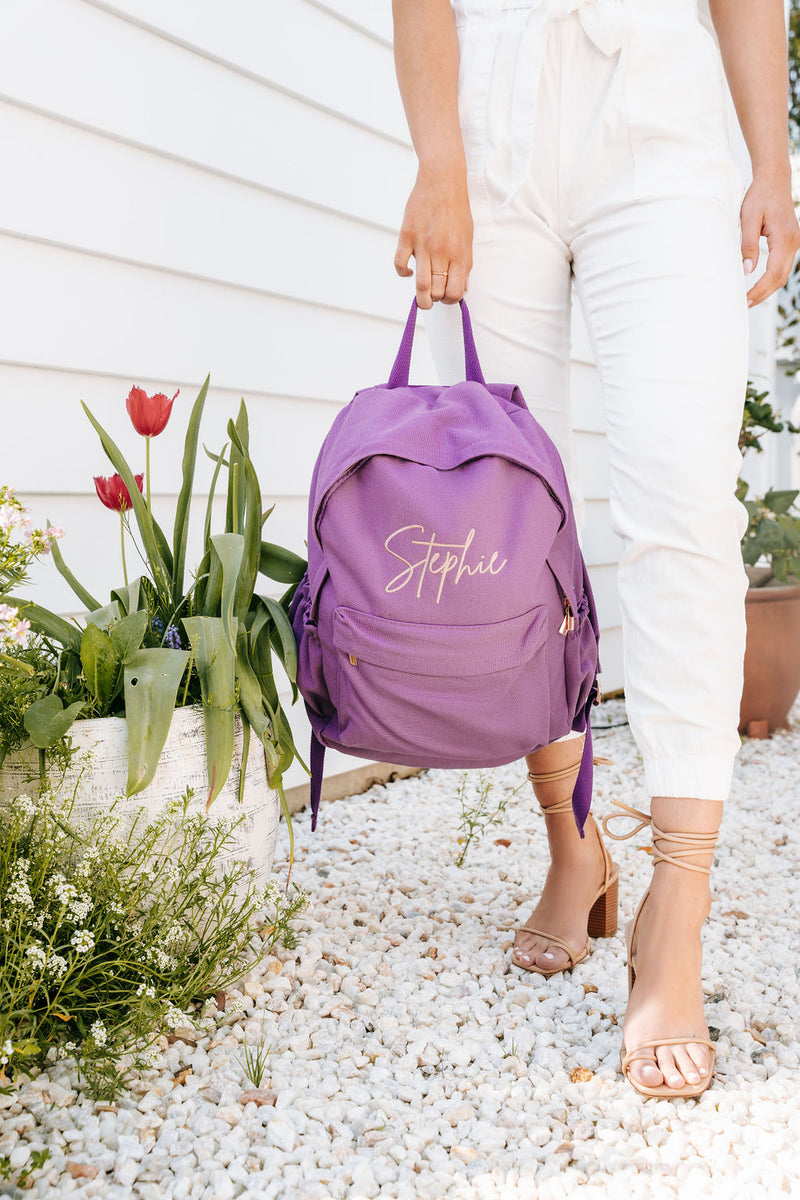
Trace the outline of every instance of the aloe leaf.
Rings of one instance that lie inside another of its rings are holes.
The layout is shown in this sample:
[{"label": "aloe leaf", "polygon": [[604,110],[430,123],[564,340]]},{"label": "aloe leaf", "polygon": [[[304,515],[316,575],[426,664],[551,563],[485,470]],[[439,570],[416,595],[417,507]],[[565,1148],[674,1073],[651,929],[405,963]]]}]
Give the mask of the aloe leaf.
[{"label": "aloe leaf", "polygon": [[148,615],[146,611],[140,610],[123,617],[109,632],[111,641],[122,663],[125,664],[130,661],[135,651],[139,649],[148,625]]},{"label": "aloe leaf", "polygon": [[159,648],[139,649],[123,667],[125,708],[128,739],[128,772],[126,794],[129,797],[143,790],[153,779],[163,747],[167,739],[179,686],[189,658],[188,651]]},{"label": "aloe leaf", "polygon": [[33,744],[40,749],[46,749],[63,737],[85,706],[84,702],[75,702],[65,709],[60,698],[52,693],[33,702],[24,714],[23,723]]},{"label": "aloe leaf", "polygon": [[262,541],[260,550],[259,569],[260,573],[276,581],[286,583],[297,583],[301,581],[307,569],[307,561],[291,551],[271,543]]},{"label": "aloe leaf", "polygon": [[[50,551],[54,565],[83,605],[88,609],[96,609],[100,607],[100,602],[95,599],[89,591],[82,586],[67,566],[62,555],[57,541],[55,537],[50,543]],[[53,523],[48,518],[47,523],[49,528]]]},{"label": "aloe leaf", "polygon": [[208,782],[207,811],[228,778],[233,755],[235,731],[235,656],[222,618],[214,616],[183,617],[182,622],[191,644],[200,681],[205,724]]},{"label": "aloe leaf", "polygon": [[17,608],[20,617],[30,621],[31,627],[56,641],[66,648],[70,649],[79,655],[82,631],[59,616],[33,603],[8,595],[1,595],[0,601]]},{"label": "aloe leaf", "polygon": [[119,604],[123,612],[127,615],[135,612],[139,609],[141,576],[125,586],[112,590],[111,594],[112,600],[116,600]]},{"label": "aloe leaf", "polygon": [[85,619],[87,625],[90,624],[100,629],[104,629],[122,617],[121,607],[118,601],[112,600],[109,604],[98,608],[95,610],[86,614]]},{"label": "aloe leaf", "polygon": [[292,625],[286,612],[279,602],[269,597],[259,595],[258,599],[266,608],[274,624],[278,637],[278,653],[287,675],[292,684],[296,681],[297,665],[297,647]]},{"label": "aloe leaf", "polygon": [[172,583],[173,603],[177,605],[183,594],[186,551],[192,493],[196,464],[200,425],[210,380],[209,374],[205,380],[195,401],[187,427],[182,464],[182,483],[177,503],[173,535],[173,578]]},{"label": "aloe leaf", "polygon": [[102,707],[103,715],[114,694],[120,666],[120,658],[108,634],[103,631],[95,624],[89,623],[84,631],[81,643],[81,663],[88,688]]},{"label": "aloe leaf", "polygon": [[170,577],[160,549],[160,541],[165,540],[161,531],[161,540],[157,536],[154,527],[156,523],[149,512],[145,501],[137,486],[131,469],[117,446],[90,411],[85,402],[81,401],[81,405],[99,436],[104,450],[115,469],[121,476],[130,495],[133,509],[140,532],[151,571],[157,588],[165,593],[169,593]]},{"label": "aloe leaf", "polygon": [[236,678],[239,685],[239,700],[244,714],[263,746],[269,764],[277,764],[278,757],[274,743],[274,736],[271,724],[263,710],[263,698],[261,688],[250,661],[247,647],[248,635],[246,629],[240,625],[237,643],[237,654],[235,666]]}]

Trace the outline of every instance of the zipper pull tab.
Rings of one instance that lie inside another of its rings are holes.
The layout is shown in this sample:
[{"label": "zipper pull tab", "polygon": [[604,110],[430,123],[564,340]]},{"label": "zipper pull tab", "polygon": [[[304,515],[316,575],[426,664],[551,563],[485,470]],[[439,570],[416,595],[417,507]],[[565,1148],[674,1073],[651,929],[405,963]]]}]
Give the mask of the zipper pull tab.
[{"label": "zipper pull tab", "polygon": [[350,663],[355,666],[359,665],[358,664],[358,660],[356,656],[351,653],[348,655]]},{"label": "zipper pull tab", "polygon": [[564,610],[565,614],[558,631],[562,635],[566,636],[567,633],[573,631],[575,627],[575,619],[570,606],[568,598],[564,595]]}]

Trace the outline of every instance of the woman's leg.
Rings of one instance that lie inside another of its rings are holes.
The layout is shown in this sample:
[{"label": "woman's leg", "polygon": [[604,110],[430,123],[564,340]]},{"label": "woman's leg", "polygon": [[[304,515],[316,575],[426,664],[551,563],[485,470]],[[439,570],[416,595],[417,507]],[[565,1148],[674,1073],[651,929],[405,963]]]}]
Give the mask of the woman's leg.
[{"label": "woman's leg", "polygon": [[[734,493],[741,460],[738,438],[746,385],[748,326],[736,211],[716,197],[675,195],[622,207],[578,233],[572,243],[577,285],[603,381],[608,432],[611,521],[623,544],[618,583],[623,632],[625,691],[631,729],[641,751],[653,819],[662,830],[712,832],[718,829],[740,740],[737,731],[745,636],[744,596],[747,585],[740,547],[747,515]],[[692,1032],[707,1038],[700,982],[700,929],[710,907],[708,876],[659,861],[637,931],[636,978],[625,1021],[625,1045]],[[632,1070],[641,1084],[681,1086],[709,1061],[706,1048],[658,1048],[652,1066],[639,1063]],[[689,860],[710,867],[709,853]]]}]

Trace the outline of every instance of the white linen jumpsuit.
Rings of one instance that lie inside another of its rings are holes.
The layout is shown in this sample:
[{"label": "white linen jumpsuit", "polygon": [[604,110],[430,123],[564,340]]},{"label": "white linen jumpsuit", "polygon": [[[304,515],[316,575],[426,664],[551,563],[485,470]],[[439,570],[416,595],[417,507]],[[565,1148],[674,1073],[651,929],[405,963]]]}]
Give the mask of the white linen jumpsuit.
[{"label": "white linen jumpsuit", "polygon": [[[746,186],[730,145],[724,72],[716,40],[699,16],[695,0],[453,0],[460,53],[458,101],[474,227],[473,260],[466,295],[483,372],[488,381],[519,384],[528,404],[561,452],[582,532],[585,508],[577,477],[569,399],[570,303],[573,276],[604,391],[611,524],[622,543],[618,577],[627,714],[643,760],[646,787],[652,795],[727,800],[739,738],[737,731],[745,639],[744,596],[747,584],[740,547],[748,516],[734,493],[741,462],[738,439],[746,388],[749,326],[738,211]],[[423,316],[441,383],[464,378],[460,306],[435,303]]]}]

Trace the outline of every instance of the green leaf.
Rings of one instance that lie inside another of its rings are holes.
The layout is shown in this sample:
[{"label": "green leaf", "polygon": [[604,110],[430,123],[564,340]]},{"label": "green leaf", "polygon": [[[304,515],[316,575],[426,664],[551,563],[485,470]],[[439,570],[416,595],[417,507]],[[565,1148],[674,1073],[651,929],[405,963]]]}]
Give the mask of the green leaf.
[{"label": "green leaf", "polygon": [[307,569],[307,561],[291,551],[277,545],[262,541],[261,546],[259,568],[260,573],[276,581],[286,583],[297,583],[301,581]]},{"label": "green leaf", "polygon": [[173,603],[177,604],[183,594],[186,550],[192,493],[196,464],[200,425],[210,380],[210,374],[205,380],[195,401],[188,424],[185,438],[182,465],[182,484],[177,503],[173,535],[173,579],[172,583]]},{"label": "green leaf", "polygon": [[[83,605],[88,609],[96,609],[100,607],[100,602],[95,599],[79,582],[66,565],[60,550],[57,540],[53,539],[49,544],[54,565]],[[53,523],[48,518],[47,523],[49,528]]]},{"label": "green leaf", "polygon": [[126,664],[130,661],[133,655],[140,647],[148,626],[148,613],[144,610],[134,612],[123,618],[110,629],[110,639],[122,663]]},{"label": "green leaf", "polygon": [[240,534],[226,533],[212,536],[210,542],[212,549],[211,571],[203,609],[205,616],[217,615],[217,608],[225,626],[230,647],[235,655],[236,631],[236,619],[234,613],[234,603],[237,582],[244,555],[244,537]]},{"label": "green leaf", "polygon": [[791,508],[800,493],[800,489],[792,490],[769,490],[764,496],[762,502],[765,507],[775,514],[786,514]]},{"label": "green leaf", "polygon": [[207,810],[227,780],[230,771],[234,749],[236,700],[235,695],[235,653],[228,640],[228,632],[222,619],[214,616],[183,617],[182,623],[191,644],[197,671],[200,681],[205,724],[208,782]]},{"label": "green leaf", "polygon": [[97,625],[89,623],[83,633],[81,645],[81,663],[88,688],[103,708],[103,716],[115,692],[120,664],[120,660],[109,635],[101,630]]},{"label": "green leaf", "polygon": [[119,620],[122,616],[121,606],[118,601],[112,600],[109,604],[86,614],[85,619],[87,625],[90,624],[100,629],[106,629],[114,622]]},{"label": "green leaf", "polygon": [[179,686],[190,656],[188,651],[159,648],[139,649],[123,669],[128,742],[128,772],[126,793],[128,797],[142,791],[153,779],[163,747],[167,739]]},{"label": "green leaf", "polygon": [[[238,447],[242,456],[243,488],[245,494],[244,517],[241,531],[244,539],[244,550],[242,562],[237,581],[234,609],[237,618],[243,621],[250,607],[259,569],[261,538],[261,491],[256,472],[244,441],[240,441]],[[239,430],[231,428],[232,440],[237,441],[240,437]],[[246,424],[246,411],[243,404],[242,409]]]},{"label": "green leaf", "polygon": [[263,711],[263,697],[261,688],[250,661],[248,650],[248,634],[244,626],[240,624],[237,642],[237,655],[235,663],[236,677],[239,687],[239,698],[242,709],[247,720],[252,727],[264,748],[269,763],[277,765],[278,757],[273,741],[274,737],[270,722]]},{"label": "green leaf", "polygon": [[121,476],[128,490],[153,579],[158,590],[166,596],[170,595],[171,579],[161,552],[161,545],[166,544],[162,530],[158,538],[155,528],[156,523],[148,511],[146,503],[136,484],[133,472],[117,446],[90,411],[85,402],[81,401],[81,405],[99,436],[104,450],[115,469]]},{"label": "green leaf", "polygon": [[29,601],[22,600],[10,595],[1,595],[0,601],[18,608],[20,617],[30,621],[31,627],[78,654],[80,650],[82,631],[59,616]]},{"label": "green leaf", "polygon": [[296,680],[297,666],[297,646],[292,626],[287,614],[281,605],[273,599],[259,594],[258,598],[267,610],[274,624],[278,637],[278,654],[289,679],[293,684]]},{"label": "green leaf", "polygon": [[128,585],[112,590],[111,594],[112,600],[117,600],[123,612],[128,615],[139,610],[140,604],[140,589],[143,577],[139,577],[133,581]]},{"label": "green leaf", "polygon": [[216,464],[212,477],[206,509],[203,537],[203,545],[207,547],[210,537],[213,504],[217,482],[220,471],[225,462],[224,455],[228,443],[226,443],[219,455],[215,455],[204,446],[205,452]]},{"label": "green leaf", "polygon": [[65,709],[60,698],[52,693],[33,702],[24,714],[23,723],[34,745],[41,749],[49,748],[63,737],[85,706],[84,702],[76,702]]}]

